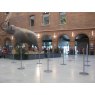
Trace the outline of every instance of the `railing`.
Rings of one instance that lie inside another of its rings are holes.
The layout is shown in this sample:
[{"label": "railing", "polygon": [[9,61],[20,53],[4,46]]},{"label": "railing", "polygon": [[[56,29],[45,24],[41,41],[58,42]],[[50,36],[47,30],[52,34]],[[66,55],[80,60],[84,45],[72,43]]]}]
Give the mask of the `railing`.
[{"label": "railing", "polygon": [[[23,53],[22,58],[26,60],[29,59],[39,59],[39,54],[24,54]],[[49,59],[50,58],[62,57],[61,56],[61,54],[59,53],[50,53]],[[20,59],[20,55],[16,54],[14,54],[14,59],[18,59],[19,60]],[[45,54],[40,54],[40,59],[42,59],[47,58]],[[7,54],[5,58],[13,59],[11,58],[13,58],[12,54],[8,54],[8,56]],[[48,54],[47,53],[47,55],[48,55]]]}]

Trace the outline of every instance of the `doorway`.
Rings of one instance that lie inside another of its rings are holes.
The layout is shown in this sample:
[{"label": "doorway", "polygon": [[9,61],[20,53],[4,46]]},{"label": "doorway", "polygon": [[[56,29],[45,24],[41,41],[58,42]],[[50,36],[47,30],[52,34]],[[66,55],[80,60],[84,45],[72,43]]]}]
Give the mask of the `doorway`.
[{"label": "doorway", "polygon": [[69,46],[70,38],[66,35],[61,35],[59,38],[58,43],[58,47],[62,50],[64,47],[64,54],[69,54]]},{"label": "doorway", "polygon": [[46,48],[47,49],[52,49],[52,37],[49,35],[44,35],[42,38],[42,49]]},{"label": "doorway", "polygon": [[[75,50],[76,54],[83,54],[82,48],[83,49],[84,48],[85,49],[84,53],[86,53],[87,44],[89,46],[89,39],[87,35],[85,34],[80,34],[76,36],[75,41]],[[89,47],[87,48],[89,49]]]}]

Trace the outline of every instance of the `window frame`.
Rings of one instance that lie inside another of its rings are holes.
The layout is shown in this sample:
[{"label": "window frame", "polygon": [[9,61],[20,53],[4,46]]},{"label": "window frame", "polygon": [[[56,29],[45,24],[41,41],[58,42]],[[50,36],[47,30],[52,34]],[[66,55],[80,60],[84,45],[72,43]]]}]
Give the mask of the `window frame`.
[{"label": "window frame", "polygon": [[[33,27],[35,26],[35,15],[31,15],[30,18],[30,26]],[[32,20],[34,21],[32,26]],[[33,19],[32,18],[33,16]]]},{"label": "window frame", "polygon": [[[50,23],[50,13],[49,12],[46,12],[42,13],[42,25],[44,26],[48,26]],[[45,18],[44,20],[45,16],[43,15],[47,15],[48,19],[48,23],[43,23],[45,22]]]}]

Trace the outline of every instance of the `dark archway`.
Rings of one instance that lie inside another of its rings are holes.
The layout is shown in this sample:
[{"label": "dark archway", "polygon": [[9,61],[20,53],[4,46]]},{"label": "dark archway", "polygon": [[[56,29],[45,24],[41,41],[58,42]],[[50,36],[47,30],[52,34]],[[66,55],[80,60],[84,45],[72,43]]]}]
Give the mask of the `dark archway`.
[{"label": "dark archway", "polygon": [[75,50],[78,54],[82,54],[83,53],[82,49],[84,48],[85,50],[85,54],[86,52],[87,44],[89,47],[89,39],[87,35],[85,34],[80,34],[76,36],[75,41]]},{"label": "dark archway", "polygon": [[12,42],[10,38],[5,38],[4,42],[3,49],[7,50],[7,53],[11,53],[12,51]]},{"label": "dark archway", "polygon": [[11,39],[10,38],[6,38],[4,41],[4,46],[6,47],[10,47],[8,46],[12,45]]},{"label": "dark archway", "polygon": [[66,35],[61,35],[59,38],[58,42],[58,46],[61,50],[64,46],[64,53],[67,54],[68,54],[69,50],[69,46],[70,38]]},{"label": "dark archway", "polygon": [[43,35],[42,40],[42,46],[43,50],[44,48],[48,49],[52,48],[52,37],[49,35]]}]

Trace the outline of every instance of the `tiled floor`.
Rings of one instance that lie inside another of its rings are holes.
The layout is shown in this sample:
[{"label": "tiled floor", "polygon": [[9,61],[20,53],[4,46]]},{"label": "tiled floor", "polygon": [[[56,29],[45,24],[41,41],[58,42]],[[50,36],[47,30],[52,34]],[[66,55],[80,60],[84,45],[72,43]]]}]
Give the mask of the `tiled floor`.
[{"label": "tiled floor", "polygon": [[[90,55],[88,60],[89,60],[88,64],[90,64],[90,66],[85,66],[85,72],[89,73],[89,75],[80,75],[79,73],[83,71],[83,55],[75,55],[77,56],[71,55],[65,55],[64,58],[65,59],[64,62],[66,65],[59,65],[63,63],[63,59],[62,57],[58,58],[50,58],[49,61],[49,69],[53,71],[49,73],[43,71],[48,69],[47,68],[48,59],[42,59],[40,60],[42,64],[36,64],[40,61],[38,60],[23,60],[22,63],[22,65],[26,68],[22,70],[17,69],[21,66],[21,61],[17,60],[14,60],[16,63],[13,63],[13,60],[8,59],[5,59],[1,58],[0,61],[0,83],[94,83],[95,81],[95,57],[94,55]],[[84,63],[87,64],[87,62]]]}]

